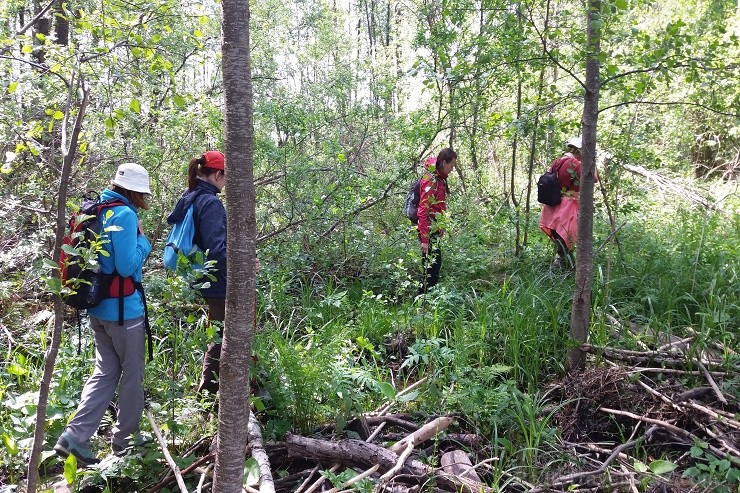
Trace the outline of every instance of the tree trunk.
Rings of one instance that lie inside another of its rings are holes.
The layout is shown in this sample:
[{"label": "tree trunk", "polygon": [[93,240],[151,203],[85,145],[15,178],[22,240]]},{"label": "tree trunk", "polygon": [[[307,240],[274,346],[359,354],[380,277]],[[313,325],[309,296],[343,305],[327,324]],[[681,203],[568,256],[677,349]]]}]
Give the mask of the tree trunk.
[{"label": "tree trunk", "polygon": [[[35,493],[39,477],[38,472],[39,460],[43,444],[48,396],[61,337],[64,320],[64,306],[61,298],[57,292],[54,301],[54,325],[51,342],[45,356],[43,377],[40,384],[33,444],[29,461],[27,475],[28,479],[27,488],[27,493]],[[59,193],[57,199],[57,213],[53,254],[54,263],[58,264],[60,256],[62,243],[65,232],[66,207],[68,182],[73,162],[76,155],[82,125],[89,99],[89,95],[83,83],[78,84],[82,90],[82,99],[78,105],[78,110],[68,147],[63,138],[62,145],[63,162],[60,179]],[[70,96],[76,93],[77,88],[75,83],[70,83]],[[59,279],[59,271],[56,269],[51,272],[54,279]],[[62,135],[66,136],[66,129],[62,129]],[[70,114],[69,102],[66,113]],[[66,117],[62,125],[68,124]],[[49,160],[53,162],[53,155]]]},{"label": "tree trunk", "polygon": [[[590,324],[592,278],[593,268],[593,195],[596,164],[596,141],[600,82],[599,77],[600,62],[601,6],[600,0],[589,0],[588,11],[585,91],[583,115],[582,119],[583,137],[581,173],[580,182],[576,274],[576,282],[571,319],[571,336],[577,341],[584,344],[587,340]],[[568,371],[577,371],[585,368],[585,353],[579,346],[568,350]]]},{"label": "tree trunk", "polygon": [[[543,63],[538,80],[536,106],[535,114],[532,133],[532,138],[529,153],[529,157],[527,181],[527,189],[525,205],[525,224],[522,244],[525,248],[528,243],[528,235],[530,215],[531,203],[530,199],[531,195],[534,167],[537,140],[539,132],[539,118],[542,105],[542,95],[544,87],[544,82],[545,72],[547,65]],[[546,1],[546,10],[542,33],[542,42],[543,46],[542,57],[545,60],[547,51],[547,35],[549,24],[550,0]]]},{"label": "tree trunk", "polygon": [[241,493],[243,486],[243,474],[247,439],[249,408],[249,366],[254,325],[256,267],[255,263],[256,227],[254,202],[252,89],[249,38],[249,3],[236,0],[224,0],[222,10],[222,59],[225,100],[225,131],[227,238],[227,283],[226,310],[220,367],[219,417],[217,437],[218,441],[213,491],[217,493]]}]

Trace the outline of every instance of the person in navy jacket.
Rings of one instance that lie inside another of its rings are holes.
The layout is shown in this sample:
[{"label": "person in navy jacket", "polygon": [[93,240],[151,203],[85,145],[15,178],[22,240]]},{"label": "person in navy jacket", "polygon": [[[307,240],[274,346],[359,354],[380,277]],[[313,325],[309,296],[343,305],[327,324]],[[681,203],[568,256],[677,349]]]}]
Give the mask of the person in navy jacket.
[{"label": "person in navy jacket", "polygon": [[[169,224],[174,224],[183,219],[190,205],[194,205],[193,215],[195,230],[194,243],[207,253],[207,260],[215,261],[215,272],[211,273],[216,279],[203,279],[210,283],[210,287],[202,288],[200,292],[208,306],[209,321],[223,322],[225,318],[226,274],[227,270],[226,241],[226,211],[218,196],[225,184],[225,163],[224,156],[220,151],[212,150],[190,161],[188,169],[188,189],[184,192],[167,220]],[[214,395],[219,389],[218,381],[221,346],[220,342],[211,342],[204,355],[201,377],[198,389],[199,394],[207,391]],[[223,329],[219,326],[219,337],[223,335]]]},{"label": "person in navy jacket", "polygon": [[[143,383],[145,360],[145,317],[144,300],[141,292],[132,288],[130,293],[123,297],[123,308],[121,312],[118,298],[108,297],[95,307],[88,309],[90,325],[94,333],[95,347],[95,369],[83,388],[78,409],[53,448],[63,458],[74,454],[80,467],[100,462],[90,449],[90,438],[95,434],[117,388],[118,390],[118,412],[112,434],[111,447],[114,453],[120,453],[128,447],[131,435],[139,432],[144,405]],[[101,248],[107,253],[97,255],[102,274],[115,274],[140,285],[142,278],[142,266],[152,248],[143,231],[137,211],[149,209],[148,198],[151,194],[148,173],[142,166],[134,163],[126,163],[119,166],[109,188],[99,196],[102,201],[120,201],[124,204],[104,209],[101,213],[104,231],[100,234],[105,241]]]}]

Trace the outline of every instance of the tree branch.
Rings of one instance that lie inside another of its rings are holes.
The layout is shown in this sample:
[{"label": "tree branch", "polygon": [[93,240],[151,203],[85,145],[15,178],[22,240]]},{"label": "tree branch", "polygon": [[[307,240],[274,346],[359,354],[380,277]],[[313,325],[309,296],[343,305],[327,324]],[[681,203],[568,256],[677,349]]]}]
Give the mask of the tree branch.
[{"label": "tree branch", "polygon": [[600,108],[599,113],[614,108],[635,104],[656,105],[678,105],[693,106],[702,108],[719,115],[740,118],[740,114],[724,112],[703,104],[685,101],[677,101],[659,102],[636,100],[626,101]]}]

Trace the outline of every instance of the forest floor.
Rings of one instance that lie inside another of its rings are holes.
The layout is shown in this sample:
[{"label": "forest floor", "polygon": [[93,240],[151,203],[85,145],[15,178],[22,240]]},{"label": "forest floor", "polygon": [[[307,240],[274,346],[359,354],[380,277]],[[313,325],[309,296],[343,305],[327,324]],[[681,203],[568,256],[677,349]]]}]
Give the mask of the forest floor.
[{"label": "forest floor", "polygon": [[[418,413],[390,413],[391,402],[366,415],[359,416],[340,431],[331,423],[317,429],[310,437],[287,434],[283,441],[262,443],[257,426],[252,427],[253,439],[246,449],[264,468],[261,476],[256,464],[253,485],[247,492],[310,493],[317,491],[368,491],[402,493],[457,491],[476,492],[510,491],[535,493],[557,491],[587,492],[656,492],[738,491],[738,478],[728,475],[725,490],[711,482],[702,488],[702,478],[740,469],[740,403],[737,395],[726,395],[722,390],[725,378],[732,378],[737,368],[722,367],[715,354],[683,355],[680,340],[671,345],[644,351],[629,351],[585,346],[586,351],[597,355],[586,370],[566,376],[545,389],[547,403],[533,420],[556,428],[558,438],[552,451],[533,443],[531,453],[524,452],[526,467],[501,470],[492,439],[465,427],[463,416],[434,416]],[[215,457],[213,437],[204,437],[183,454],[197,457],[191,464],[176,473],[165,468],[157,483],[135,489],[149,492],[176,491],[176,475],[198,484],[198,491],[209,491]],[[62,482],[57,483],[56,492],[72,491]],[[419,381],[399,392],[399,396],[424,383]],[[533,431],[542,428],[530,422]]]}]

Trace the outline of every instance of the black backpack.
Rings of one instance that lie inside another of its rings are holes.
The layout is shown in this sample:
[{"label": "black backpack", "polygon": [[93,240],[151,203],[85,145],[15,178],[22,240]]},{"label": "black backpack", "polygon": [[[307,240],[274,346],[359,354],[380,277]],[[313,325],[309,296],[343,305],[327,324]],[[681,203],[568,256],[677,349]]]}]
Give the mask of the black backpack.
[{"label": "black backpack", "polygon": [[562,158],[555,163],[551,169],[540,176],[537,182],[537,199],[540,203],[551,206],[555,206],[560,204],[562,199],[562,192],[558,176],[559,169],[566,160]]},{"label": "black backpack", "polygon": [[405,200],[403,210],[406,217],[414,224],[418,224],[418,217],[417,212],[420,199],[420,189],[421,177],[413,182],[410,187]]}]

